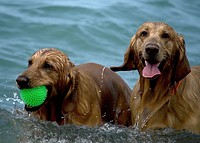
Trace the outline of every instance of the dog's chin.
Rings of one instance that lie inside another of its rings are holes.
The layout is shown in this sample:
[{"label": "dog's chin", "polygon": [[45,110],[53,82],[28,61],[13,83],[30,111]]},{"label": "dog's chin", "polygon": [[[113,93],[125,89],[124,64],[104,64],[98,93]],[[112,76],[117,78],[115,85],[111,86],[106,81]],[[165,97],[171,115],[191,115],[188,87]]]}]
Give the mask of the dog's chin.
[{"label": "dog's chin", "polygon": [[34,107],[30,107],[32,106],[25,105],[25,107],[24,107],[26,111],[30,112],[34,112],[40,109],[40,108],[43,104],[42,105]]},{"label": "dog's chin", "polygon": [[51,90],[52,92],[51,86],[46,86],[47,90],[48,90],[47,95],[47,97],[43,103],[44,104],[38,105],[40,106],[33,107],[26,105],[24,106],[26,107],[24,107],[26,111],[30,112],[34,112],[40,109],[46,102],[50,96],[51,94]]}]

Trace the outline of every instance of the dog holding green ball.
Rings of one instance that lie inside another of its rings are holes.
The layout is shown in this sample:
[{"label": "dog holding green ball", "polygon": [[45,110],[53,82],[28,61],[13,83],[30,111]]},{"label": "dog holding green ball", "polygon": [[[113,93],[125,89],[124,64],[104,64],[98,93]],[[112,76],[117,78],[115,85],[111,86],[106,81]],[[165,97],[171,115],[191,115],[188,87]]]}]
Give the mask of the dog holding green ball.
[{"label": "dog holding green ball", "polygon": [[36,117],[42,120],[50,121],[54,121],[60,124],[69,124],[93,126],[108,122],[123,125],[130,125],[130,110],[129,103],[131,91],[128,85],[124,82],[120,76],[113,72],[108,68],[98,64],[92,63],[88,63],[75,66],[64,53],[57,49],[51,48],[45,48],[35,52],[28,61],[28,68],[16,78],[17,87],[19,88],[20,96],[25,105],[25,109],[30,112]]}]

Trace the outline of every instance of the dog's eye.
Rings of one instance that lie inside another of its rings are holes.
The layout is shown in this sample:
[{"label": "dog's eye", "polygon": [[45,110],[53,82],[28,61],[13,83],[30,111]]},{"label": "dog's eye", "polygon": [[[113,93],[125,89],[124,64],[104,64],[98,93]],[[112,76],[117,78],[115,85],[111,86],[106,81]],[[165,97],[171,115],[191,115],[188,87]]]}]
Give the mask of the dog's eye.
[{"label": "dog's eye", "polygon": [[145,37],[149,34],[145,31],[142,31],[140,35],[140,36]]},{"label": "dog's eye", "polygon": [[29,68],[32,64],[32,60],[29,60],[28,62],[28,66]]},{"label": "dog's eye", "polygon": [[45,62],[43,66],[44,69],[51,70],[53,67],[50,63],[46,62]]},{"label": "dog's eye", "polygon": [[169,38],[169,34],[168,33],[164,33],[160,36],[165,39]]}]

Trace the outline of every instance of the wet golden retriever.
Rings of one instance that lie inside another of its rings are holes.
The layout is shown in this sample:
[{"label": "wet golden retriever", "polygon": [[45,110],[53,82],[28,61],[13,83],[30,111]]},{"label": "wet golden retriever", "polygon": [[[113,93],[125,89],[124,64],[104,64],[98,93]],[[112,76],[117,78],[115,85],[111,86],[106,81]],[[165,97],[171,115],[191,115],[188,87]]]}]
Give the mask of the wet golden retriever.
[{"label": "wet golden retriever", "polygon": [[107,122],[124,125],[129,125],[131,119],[130,116],[130,109],[128,101],[130,100],[131,91],[127,84],[115,73],[108,68],[97,64],[93,63],[82,64],[78,66],[75,66],[64,53],[56,49],[50,48],[51,49],[46,48],[38,51],[34,53],[31,57],[28,62],[28,69],[18,76],[16,80],[18,88],[20,89],[37,87],[38,86],[45,85],[48,90],[48,95],[46,100],[41,106],[37,107],[30,107],[25,104],[25,110],[32,112],[32,114],[42,120],[55,121],[59,124],[68,124],[83,125],[92,126],[99,125],[103,123]]},{"label": "wet golden retriever", "polygon": [[200,67],[196,66],[191,68],[190,67],[185,51],[185,44],[183,36],[177,34],[173,28],[166,24],[161,22],[146,22],[140,26],[136,33],[132,38],[130,42],[130,45],[124,55],[124,63],[119,67],[110,68],[114,71],[138,70],[140,77],[135,86],[132,92],[130,107],[131,107],[132,121],[133,124],[143,130],[160,128],[169,127],[174,128],[179,130],[184,129],[199,133],[200,133]]}]

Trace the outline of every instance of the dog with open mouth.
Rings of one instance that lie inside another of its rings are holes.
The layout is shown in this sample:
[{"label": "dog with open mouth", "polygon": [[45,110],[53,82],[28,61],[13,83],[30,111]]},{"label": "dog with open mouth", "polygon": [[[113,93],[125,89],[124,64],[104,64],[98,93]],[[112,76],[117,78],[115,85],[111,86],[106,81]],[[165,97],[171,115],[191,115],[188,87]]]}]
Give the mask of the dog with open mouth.
[{"label": "dog with open mouth", "polygon": [[131,107],[132,124],[143,130],[160,128],[169,127],[177,129],[184,129],[199,133],[200,133],[200,79],[200,67],[198,66],[190,67],[185,51],[185,44],[184,37],[176,32],[172,27],[165,23],[161,22],[146,22],[139,27],[136,33],[132,38],[129,46],[124,55],[124,63],[118,67],[110,67],[114,71],[119,71],[138,70],[140,76],[132,92],[130,107]]},{"label": "dog with open mouth", "polygon": [[26,70],[20,75],[16,78],[17,85],[19,89],[27,89],[45,85],[47,89],[47,97],[43,104],[36,107],[32,107],[25,104],[25,109],[41,120],[55,121],[59,124],[66,124],[85,125],[92,126],[99,125],[106,122],[123,125],[129,125],[131,121],[130,114],[129,100],[130,100],[131,91],[128,85],[115,73],[108,68],[98,64],[93,63],[89,63],[83,64],[76,66],[69,60],[68,56],[59,50],[52,48],[46,48],[39,50],[32,55],[28,62],[28,69]]}]

